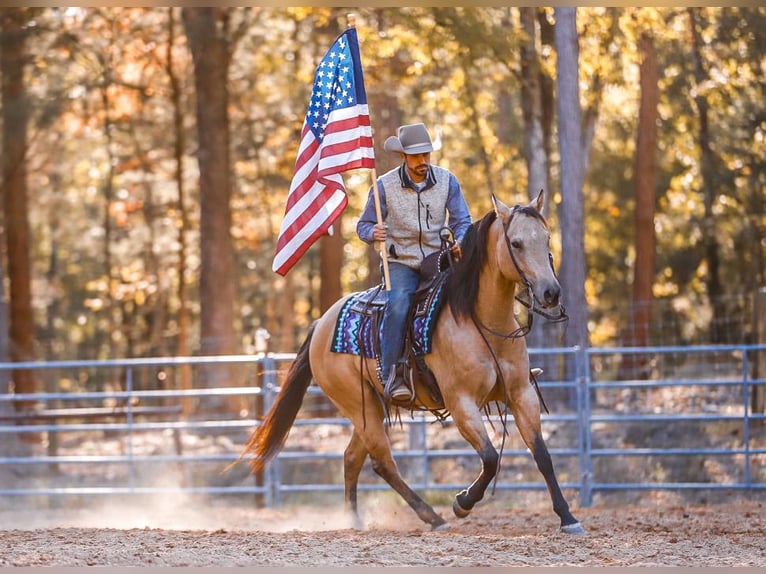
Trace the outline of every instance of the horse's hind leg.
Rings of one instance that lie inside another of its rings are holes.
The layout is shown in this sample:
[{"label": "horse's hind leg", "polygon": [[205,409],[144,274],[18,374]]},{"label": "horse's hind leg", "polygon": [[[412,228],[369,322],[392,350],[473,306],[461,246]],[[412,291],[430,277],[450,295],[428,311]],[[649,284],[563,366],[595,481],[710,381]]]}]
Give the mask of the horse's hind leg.
[{"label": "horse's hind leg", "polygon": [[432,530],[438,530],[449,527],[447,522],[440,516],[414,491],[406,483],[401,476],[388,446],[384,448],[375,448],[370,451],[373,470],[391,486],[409,505],[423,521],[431,525]]},{"label": "horse's hind leg", "polygon": [[561,519],[560,530],[565,533],[574,534],[584,534],[585,530],[576,518],[571,514],[568,503],[564,497],[556,477],[551,457],[542,435],[540,416],[540,410],[538,398],[529,384],[521,395],[514,400],[511,407],[519,431],[523,440],[532,453],[534,460],[546,483],[553,505],[553,510]]},{"label": "horse's hind leg", "polygon": [[364,464],[367,455],[367,451],[358,433],[354,430],[350,441],[344,453],[344,468],[345,500],[346,508],[352,515],[354,522],[354,527],[358,529],[362,527],[360,518],[358,512],[357,494],[358,490],[358,479]]},{"label": "horse's hind leg", "polygon": [[[432,530],[438,530],[448,527],[447,522],[440,516],[414,491],[407,484],[401,476],[391,452],[391,448],[382,419],[382,413],[369,409],[365,420],[354,421],[355,429],[354,434],[364,443],[364,447],[370,456],[373,470],[391,486],[408,504],[424,522],[431,525]],[[348,478],[346,484],[347,497],[350,496]],[[356,484],[354,490],[353,499],[355,499]],[[352,445],[356,441],[352,438]]]}]

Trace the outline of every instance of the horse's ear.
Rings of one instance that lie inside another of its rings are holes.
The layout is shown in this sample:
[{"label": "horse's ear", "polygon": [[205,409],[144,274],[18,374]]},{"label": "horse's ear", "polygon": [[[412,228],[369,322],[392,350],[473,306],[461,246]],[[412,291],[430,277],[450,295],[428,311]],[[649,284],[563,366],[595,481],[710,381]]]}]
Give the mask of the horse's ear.
[{"label": "horse's ear", "polygon": [[535,204],[534,206],[537,211],[542,214],[543,209],[544,205],[544,191],[545,190],[541,189],[536,199],[532,201],[530,205]]},{"label": "horse's ear", "polygon": [[492,193],[491,198],[493,205],[494,210],[498,218],[499,218],[503,221],[507,221],[510,216],[511,209],[501,201]]}]

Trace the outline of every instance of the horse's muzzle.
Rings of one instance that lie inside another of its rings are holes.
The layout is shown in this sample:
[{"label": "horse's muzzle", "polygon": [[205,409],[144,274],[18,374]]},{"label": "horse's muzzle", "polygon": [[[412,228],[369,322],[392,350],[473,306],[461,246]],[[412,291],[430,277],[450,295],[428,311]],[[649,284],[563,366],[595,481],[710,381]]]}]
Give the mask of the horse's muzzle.
[{"label": "horse's muzzle", "polygon": [[551,308],[557,306],[559,303],[561,291],[560,285],[556,282],[554,283],[550,283],[544,286],[541,295],[538,299],[544,308]]}]

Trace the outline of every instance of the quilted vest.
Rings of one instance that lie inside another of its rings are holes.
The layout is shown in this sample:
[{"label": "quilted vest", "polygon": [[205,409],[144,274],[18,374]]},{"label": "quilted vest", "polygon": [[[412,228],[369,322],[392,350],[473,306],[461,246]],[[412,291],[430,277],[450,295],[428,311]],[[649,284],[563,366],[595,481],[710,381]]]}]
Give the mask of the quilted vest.
[{"label": "quilted vest", "polygon": [[385,197],[387,212],[386,222],[388,226],[386,245],[389,261],[400,263],[414,269],[419,269],[424,258],[430,254],[439,250],[441,243],[438,231],[446,224],[446,210],[449,188],[449,173],[446,169],[431,165],[436,181],[435,185],[419,192],[407,187],[402,187],[398,168],[381,176]]}]

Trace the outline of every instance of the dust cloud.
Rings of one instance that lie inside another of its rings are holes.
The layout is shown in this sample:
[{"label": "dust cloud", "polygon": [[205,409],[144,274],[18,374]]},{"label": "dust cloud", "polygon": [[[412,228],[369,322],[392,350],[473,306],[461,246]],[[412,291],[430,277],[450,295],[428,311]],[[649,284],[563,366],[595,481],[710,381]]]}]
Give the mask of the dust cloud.
[{"label": "dust cloud", "polygon": [[278,508],[257,508],[250,497],[237,497],[235,501],[228,494],[217,497],[204,497],[179,493],[156,495],[127,495],[119,497],[94,494],[85,501],[55,501],[58,507],[41,505],[39,500],[33,506],[21,496],[13,501],[5,500],[0,508],[0,530],[29,530],[63,528],[119,529],[143,529],[221,531],[258,531],[280,533],[295,531],[315,532],[350,529],[357,527],[364,529],[384,529],[397,530],[407,526],[412,527],[420,523],[412,511],[383,494],[368,494],[364,496],[364,508],[360,509],[361,524],[355,525],[351,516],[345,512],[342,503],[329,506],[286,505]]}]

